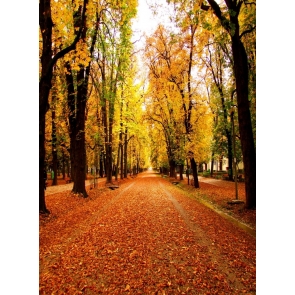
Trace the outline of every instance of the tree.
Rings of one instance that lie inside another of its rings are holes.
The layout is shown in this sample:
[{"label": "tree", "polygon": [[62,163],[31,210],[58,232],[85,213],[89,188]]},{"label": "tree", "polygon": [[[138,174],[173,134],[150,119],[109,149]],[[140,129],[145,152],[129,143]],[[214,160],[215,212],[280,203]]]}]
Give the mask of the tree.
[{"label": "tree", "polygon": [[[93,54],[97,38],[98,26],[100,20],[98,12],[96,11],[94,19],[95,19],[95,24],[93,29],[87,37],[87,31],[86,18],[84,21],[82,35],[74,56],[69,58],[70,60],[66,60],[65,64],[66,70],[67,68],[66,76],[68,91],[69,124],[70,125],[71,153],[71,178],[74,182],[72,192],[75,194],[81,194],[85,198],[88,196],[85,188],[86,168],[86,158],[85,135],[86,107],[88,96],[88,86],[91,64],[91,58]],[[75,27],[77,27],[80,20],[79,15],[81,11],[74,13]],[[71,59],[74,58],[75,62],[71,66]],[[88,40],[90,40],[90,45],[88,48]]]},{"label": "tree", "polygon": [[[194,46],[193,41],[196,26],[189,27],[190,34],[186,34],[186,30],[183,30],[178,34],[170,32],[160,26],[157,30],[151,37],[147,39],[145,51],[146,58],[149,69],[149,79],[150,87],[148,105],[148,115],[154,124],[160,124],[162,130],[164,135],[167,149],[167,153],[170,169],[170,176],[175,176],[175,166],[179,165],[181,171],[185,160],[187,156],[190,160],[195,180],[195,187],[198,187],[197,164],[195,159],[203,160],[198,151],[198,146],[202,151],[203,140],[204,134],[208,135],[206,124],[203,123],[208,119],[204,112],[203,97],[197,93],[197,83],[193,83],[192,74],[194,64],[193,59]],[[201,115],[203,113],[204,122],[202,122]]]},{"label": "tree", "polygon": [[[231,99],[227,96],[230,96],[229,89],[227,88],[231,88],[231,77],[229,69],[229,62],[223,52],[219,43],[215,41],[210,42],[209,38],[209,42],[205,49],[204,55],[205,56],[201,57],[211,76],[213,83],[211,83],[213,89],[211,91],[214,97],[218,97],[218,102],[215,98],[215,105],[217,108],[215,112],[216,116],[215,137],[215,141],[219,147],[213,152],[220,151],[221,158],[223,154],[223,149],[220,149],[224,142],[224,137],[226,138],[226,142],[225,147],[226,151],[225,154],[227,154],[229,171],[228,172],[230,180],[233,180],[233,165],[232,130],[231,126],[229,110],[232,106]],[[228,77],[230,78],[226,78],[226,72]]]},{"label": "tree", "polygon": [[[242,32],[240,30],[241,27],[239,17],[243,6],[249,7],[253,6],[256,7],[256,1],[250,2],[239,0],[225,0],[226,8],[218,4],[213,0],[208,0],[213,13],[220,21],[222,26],[223,26],[230,36],[233,56],[234,67],[234,71],[236,82],[236,90],[238,109],[238,116],[240,136],[243,157],[245,176],[246,202],[246,208],[251,209],[256,207],[256,154],[249,103],[249,78],[248,57],[242,39],[244,35],[253,31],[256,28],[250,24],[247,29]],[[208,9],[208,7],[203,9]]]},{"label": "tree", "polygon": [[[81,36],[82,26],[80,28],[71,44],[63,49],[53,56],[52,47],[52,32],[53,24],[51,12],[51,0],[40,0],[39,5],[39,25],[42,37],[42,45],[40,63],[41,61],[41,72],[39,84],[39,213],[47,213],[51,212],[47,209],[45,200],[44,187],[43,172],[45,167],[44,163],[45,157],[45,117],[49,107],[48,99],[50,90],[52,85],[51,83],[53,70],[53,67],[57,61],[59,59],[69,52],[74,49]],[[83,0],[82,17],[82,24],[85,17],[87,0]]]},{"label": "tree", "polygon": [[107,182],[112,183],[113,157],[113,146],[114,134],[113,134],[115,110],[115,104],[119,94],[118,91],[120,85],[124,80],[124,73],[128,70],[130,59],[132,45],[130,40],[131,36],[131,20],[135,15],[136,11],[135,7],[136,3],[133,1],[128,4],[123,0],[119,5],[114,3],[110,4],[108,9],[106,8],[102,11],[101,20],[101,24],[99,27],[97,53],[96,61],[100,74],[100,96],[102,115],[103,130],[105,157],[105,165]]}]

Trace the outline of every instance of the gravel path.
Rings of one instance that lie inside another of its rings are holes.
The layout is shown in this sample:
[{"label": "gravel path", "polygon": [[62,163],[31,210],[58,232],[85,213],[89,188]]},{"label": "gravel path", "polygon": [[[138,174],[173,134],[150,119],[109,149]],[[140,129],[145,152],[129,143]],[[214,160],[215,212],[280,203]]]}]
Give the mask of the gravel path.
[{"label": "gravel path", "polygon": [[256,294],[256,239],[204,206],[187,196],[184,191],[152,173],[142,173],[135,179],[120,185],[119,189],[113,191],[106,189],[93,190],[87,199],[70,197],[61,193],[47,197],[48,207],[53,207],[52,214],[49,220],[41,220],[40,227],[40,294],[242,294]]}]

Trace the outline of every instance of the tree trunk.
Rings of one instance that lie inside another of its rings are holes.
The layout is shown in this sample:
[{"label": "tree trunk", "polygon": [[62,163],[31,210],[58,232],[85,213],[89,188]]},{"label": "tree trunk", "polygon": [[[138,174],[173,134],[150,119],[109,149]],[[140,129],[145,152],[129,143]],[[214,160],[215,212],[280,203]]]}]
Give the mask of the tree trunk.
[{"label": "tree trunk", "polygon": [[246,51],[240,37],[239,14],[243,2],[230,0],[226,1],[226,4],[231,12],[228,19],[223,15],[218,4],[213,0],[207,0],[212,8],[214,13],[219,19],[223,27],[227,30],[231,37],[234,66],[234,72],[236,80],[236,87],[238,110],[238,118],[241,144],[243,157],[245,177],[246,205],[245,205],[247,209],[252,209],[256,208],[256,154],[253,133],[248,96],[249,91],[248,86],[249,81],[248,72],[248,61]]},{"label": "tree trunk", "polygon": [[237,37],[232,39],[232,47],[234,59],[234,68],[235,72],[237,93],[238,109],[238,117],[240,136],[243,158],[245,179],[246,201],[246,209],[252,209],[256,208],[256,154],[250,113],[248,97],[248,65],[246,51],[241,41]]},{"label": "tree trunk", "polygon": [[105,147],[106,151],[106,165],[105,169],[106,175],[106,181],[107,183],[111,183],[112,181],[112,146],[110,144],[106,143]]},{"label": "tree trunk", "polygon": [[[41,77],[39,83],[39,213],[50,213],[50,211],[46,208],[44,186],[43,172],[45,167],[45,121],[46,113],[49,108],[48,99],[50,90],[52,85],[51,84],[53,69],[54,64],[67,53],[76,48],[76,45],[80,38],[82,27],[81,25],[80,28],[72,44],[59,52],[53,57],[52,46],[52,30],[53,24],[51,16],[51,0],[39,0],[39,24],[42,37],[42,45],[41,68],[42,66]],[[82,20],[84,20],[86,13],[86,5],[89,0],[84,0],[83,7]]]},{"label": "tree trunk", "polygon": [[228,153],[227,155],[228,159],[228,163],[229,171],[228,172],[229,180],[233,180],[233,153],[232,142],[232,138],[231,133],[226,130],[227,143],[228,149],[227,148]]},{"label": "tree trunk", "polygon": [[179,166],[180,180],[183,180],[183,176],[184,164],[180,164]]},{"label": "tree trunk", "polygon": [[87,86],[84,80],[84,69],[79,71],[77,79],[79,85],[77,87],[77,97],[75,97],[74,82],[73,76],[71,70],[69,63],[65,63],[68,71],[66,75],[68,91],[68,106],[70,111],[69,115],[70,129],[70,142],[71,174],[71,178],[74,183],[72,191],[74,193],[81,193],[83,197],[87,197],[85,186],[85,168],[86,164],[85,135],[85,113],[87,94]]},{"label": "tree trunk", "polygon": [[125,130],[124,139],[124,178],[127,178],[127,172],[128,174],[127,167],[127,162],[128,164],[127,158],[127,154],[128,142],[127,138],[128,134],[128,130],[126,126]]},{"label": "tree trunk", "polygon": [[176,164],[174,160],[172,159],[173,160],[169,160],[170,173],[169,173],[171,178],[176,178],[176,173],[175,168],[176,170]]},{"label": "tree trunk", "polygon": [[100,165],[99,174],[102,179],[104,175],[103,171],[104,169],[103,166],[104,168],[103,161],[103,153],[101,150],[100,156],[100,160],[99,161]]},{"label": "tree trunk", "polygon": [[214,153],[212,153],[211,166],[210,176],[213,177],[214,162]]},{"label": "tree trunk", "polygon": [[39,84],[39,213],[50,213],[46,206],[45,198],[44,177],[43,173],[45,168],[45,121],[46,113],[49,108],[48,100],[49,94],[51,87],[52,71],[48,71],[48,66],[51,62],[53,52],[52,51],[52,31],[53,23],[51,17],[51,7],[50,0],[41,0],[39,3],[39,22],[40,28],[42,35],[42,50],[41,63],[42,67],[41,78]]},{"label": "tree trunk", "polygon": [[69,115],[68,120],[69,118],[70,134],[70,162],[71,172],[70,172],[72,182],[75,178],[75,167],[74,169],[75,161],[75,150],[76,152],[75,146],[76,140],[75,142],[76,132],[76,102],[74,85],[74,81],[73,76],[71,70],[70,63],[66,61],[65,66],[66,70],[67,69],[66,77],[67,87],[67,102],[69,111]]},{"label": "tree trunk", "polygon": [[65,156],[63,150],[62,152],[62,172],[63,178],[61,179],[65,180],[66,177],[65,172],[66,174],[65,169],[65,164],[66,160],[65,162]]},{"label": "tree trunk", "polygon": [[119,142],[117,156],[116,170],[115,173],[115,180],[119,179],[118,178],[120,164],[120,160],[121,154],[120,152],[121,148],[121,144],[119,140]]},{"label": "tree trunk", "polygon": [[195,158],[192,158],[190,159],[192,171],[194,179],[194,186],[195,188],[199,188],[198,175],[197,169],[197,165],[194,159]]},{"label": "tree trunk", "polygon": [[124,177],[124,167],[123,152],[123,147],[122,140],[121,138],[120,151],[120,155],[121,153],[120,160],[120,179],[123,179]]},{"label": "tree trunk", "polygon": [[[84,198],[88,197],[85,187],[86,171],[86,158],[85,135],[86,106],[89,76],[91,63],[89,62],[85,69],[81,64],[80,69],[77,73],[77,93],[75,98],[74,81],[71,70],[70,64],[67,61],[66,66],[70,74],[67,74],[68,90],[68,103],[70,111],[69,119],[71,128],[71,137],[72,167],[72,179],[74,183],[72,192],[76,194],[82,194]],[[90,55],[92,56],[94,50],[94,46],[96,42],[98,26],[98,19],[97,21],[95,31],[91,42]],[[83,29],[81,35],[83,42],[86,42],[86,19],[82,20]],[[75,26],[78,27],[78,22],[80,22],[80,18],[74,18],[76,21]]]},{"label": "tree trunk", "polygon": [[56,132],[55,113],[55,106],[56,100],[55,93],[52,93],[52,166],[54,174],[54,177],[52,182],[52,186],[57,185],[58,167],[57,162],[58,162],[57,153],[57,139]]}]

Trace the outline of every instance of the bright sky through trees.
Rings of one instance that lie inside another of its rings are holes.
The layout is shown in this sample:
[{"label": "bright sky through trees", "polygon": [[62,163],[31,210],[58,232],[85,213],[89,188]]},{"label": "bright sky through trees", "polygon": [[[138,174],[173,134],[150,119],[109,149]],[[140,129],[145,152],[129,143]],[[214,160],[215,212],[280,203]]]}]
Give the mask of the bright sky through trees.
[{"label": "bright sky through trees", "polygon": [[164,7],[168,5],[165,0],[159,0],[155,1],[149,0],[138,0],[138,9],[137,18],[134,20],[133,25],[133,29],[134,31],[133,36],[133,41],[138,40],[143,33],[150,34],[155,30],[158,24],[163,22],[163,17],[159,18],[159,16],[153,16],[152,9],[148,6],[155,6],[155,2],[159,7],[159,5],[164,6]]},{"label": "bright sky through trees", "polygon": [[[148,70],[144,65],[143,59],[142,57],[145,39],[144,35],[152,35],[155,30],[159,24],[163,24],[167,25],[170,24],[169,18],[169,14],[167,13],[168,5],[166,0],[138,0],[138,8],[137,17],[133,21],[133,34],[132,41],[134,44],[134,49],[138,59],[140,72],[138,76],[140,80],[145,81]],[[157,15],[152,14],[154,9],[156,11]]]}]

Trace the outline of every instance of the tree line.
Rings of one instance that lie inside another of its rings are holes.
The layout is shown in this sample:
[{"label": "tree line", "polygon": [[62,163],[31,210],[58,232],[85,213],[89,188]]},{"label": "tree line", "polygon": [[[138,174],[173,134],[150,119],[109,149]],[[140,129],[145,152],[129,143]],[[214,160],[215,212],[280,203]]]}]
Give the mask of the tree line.
[{"label": "tree line", "polygon": [[152,123],[155,134],[161,134],[162,144],[154,143],[154,159],[160,161],[160,153],[166,153],[160,165],[169,167],[171,177],[175,175],[175,167],[179,166],[180,175],[184,165],[192,169],[195,188],[199,187],[197,166],[210,160],[227,158],[229,179],[233,180],[233,172],[241,160],[244,165],[244,172],[246,192],[246,208],[256,208],[256,149],[255,145],[256,105],[256,87],[255,83],[256,75],[256,40],[255,25],[256,1],[225,1],[218,4],[214,1],[184,1],[172,0],[167,2],[174,7],[170,18],[173,26],[166,27],[160,24],[154,33],[146,38],[144,53],[149,74],[149,89],[146,94],[147,106],[147,120]]},{"label": "tree line", "polygon": [[[73,192],[88,197],[85,188],[86,165],[97,167],[100,173],[105,172],[107,182],[111,182],[113,174],[117,177],[126,178],[128,170],[135,170],[152,165],[156,167],[168,167],[170,176],[174,177],[177,165],[182,173],[185,165],[191,167],[195,181],[194,185],[198,188],[198,172],[197,165],[215,157],[227,156],[229,163],[229,178],[233,178],[233,167],[239,158],[244,162],[247,208],[256,208],[255,105],[255,71],[256,67],[255,30],[255,17],[256,3],[244,1],[227,1],[223,4],[218,4],[214,1],[167,1],[174,9],[170,18],[174,29],[160,25],[153,34],[145,38],[143,59],[148,72],[146,81],[139,81],[138,74],[140,70],[132,41],[132,20],[136,15],[137,1],[120,1],[64,0],[60,1],[40,0],[39,5],[40,49],[39,112],[39,213],[47,213],[43,182],[43,172],[49,164],[55,172],[59,163],[70,168],[70,174],[73,181]],[[233,151],[234,142],[237,149]]]}]

